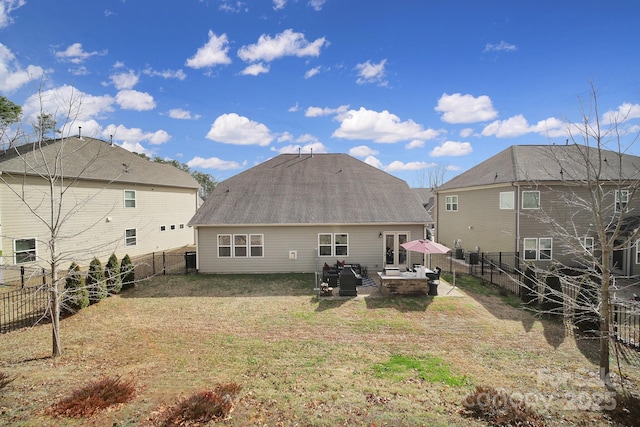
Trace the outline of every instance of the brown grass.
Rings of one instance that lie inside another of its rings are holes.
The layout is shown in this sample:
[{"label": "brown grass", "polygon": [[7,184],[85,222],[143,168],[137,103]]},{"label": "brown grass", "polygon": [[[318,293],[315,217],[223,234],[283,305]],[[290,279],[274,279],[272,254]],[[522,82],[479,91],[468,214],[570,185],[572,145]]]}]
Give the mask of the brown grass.
[{"label": "brown grass", "polygon": [[[136,288],[109,298],[62,321],[63,356],[51,360],[51,326],[44,325],[3,335],[0,350],[0,371],[10,372],[17,379],[0,393],[0,425],[31,426],[57,426],[61,423],[44,410],[93,378],[104,377],[135,378],[140,390],[133,401],[92,415],[91,426],[152,425],[153,415],[180,402],[180,397],[214,389],[217,384],[237,384],[242,387],[232,413],[216,423],[227,425],[346,425],[407,426],[428,425],[479,426],[487,423],[460,414],[464,399],[480,384],[537,399],[526,401],[545,418],[546,425],[608,425],[607,413],[594,407],[606,391],[597,379],[597,342],[577,340],[558,323],[539,319],[504,302],[498,294],[471,292],[460,298],[380,298],[361,294],[356,298],[318,298],[313,290],[313,275],[163,276],[139,284]],[[638,394],[640,380],[638,356],[633,351],[620,360],[625,378],[614,376],[615,383]],[[439,380],[428,375],[427,360],[446,368]],[[86,425],[81,419],[65,418],[65,425]],[[393,372],[395,360],[402,360],[402,371]],[[448,385],[451,378],[466,378],[457,385]],[[386,369],[384,376],[379,374],[380,365]],[[586,397],[593,405],[583,405]]]}]

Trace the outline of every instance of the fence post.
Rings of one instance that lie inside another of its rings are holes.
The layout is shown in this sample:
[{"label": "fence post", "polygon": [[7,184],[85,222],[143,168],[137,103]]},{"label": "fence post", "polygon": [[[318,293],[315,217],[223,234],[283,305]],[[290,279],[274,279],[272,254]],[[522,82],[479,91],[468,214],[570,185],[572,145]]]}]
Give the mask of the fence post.
[{"label": "fence post", "polygon": [[163,275],[166,275],[166,256],[164,250],[162,253],[162,261]]},{"label": "fence post", "polygon": [[21,283],[21,288],[23,289],[25,285],[24,278],[25,273],[25,269],[24,266],[22,266],[20,267]]},{"label": "fence post", "polygon": [[46,277],[45,270],[46,269],[42,268],[42,283],[44,287],[46,284]]},{"label": "fence post", "polygon": [[152,252],[152,275],[154,275],[156,274],[155,261],[155,252]]}]

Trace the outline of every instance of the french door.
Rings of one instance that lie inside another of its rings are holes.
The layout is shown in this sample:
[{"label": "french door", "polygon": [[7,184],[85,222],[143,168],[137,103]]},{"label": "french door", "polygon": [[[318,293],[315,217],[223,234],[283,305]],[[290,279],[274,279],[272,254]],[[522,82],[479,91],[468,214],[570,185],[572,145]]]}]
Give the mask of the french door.
[{"label": "french door", "polygon": [[399,245],[408,242],[410,236],[405,232],[384,232],[385,251],[384,256],[385,261],[384,263],[385,267],[398,267],[402,271],[406,269],[407,265],[407,250]]}]

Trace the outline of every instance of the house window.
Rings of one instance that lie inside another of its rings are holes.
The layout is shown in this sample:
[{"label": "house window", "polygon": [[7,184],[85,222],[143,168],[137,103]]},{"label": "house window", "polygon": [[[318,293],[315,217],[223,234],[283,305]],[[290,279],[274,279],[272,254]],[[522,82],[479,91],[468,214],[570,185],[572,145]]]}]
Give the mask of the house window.
[{"label": "house window", "polygon": [[640,240],[639,240],[637,241],[636,242],[636,264],[640,264]]},{"label": "house window", "polygon": [[233,249],[234,257],[248,257],[248,244],[247,235],[242,234],[242,235],[233,235],[234,248]]},{"label": "house window", "polygon": [[333,234],[329,233],[320,233],[318,236],[318,250],[319,256],[348,256],[349,251],[348,246],[348,234],[344,233],[337,233]]},{"label": "house window", "polygon": [[137,245],[137,231],[134,227],[133,229],[126,229],[125,232],[125,246],[133,246]]},{"label": "house window", "polygon": [[124,193],[124,207],[127,208],[135,208],[136,206],[136,191],[134,190],[125,190]]},{"label": "house window", "polygon": [[445,200],[446,206],[446,211],[458,211],[458,197],[457,195],[454,195],[450,196],[446,196]]},{"label": "house window", "polygon": [[629,190],[616,190],[615,193],[615,208],[616,212],[622,212],[626,207],[628,203],[629,199]]},{"label": "house window", "polygon": [[263,241],[263,235],[259,234],[250,234],[250,257],[262,257],[264,252]]},{"label": "house window", "polygon": [[591,255],[594,253],[594,237],[585,237],[583,243],[585,251],[586,254]]},{"label": "house window", "polygon": [[525,238],[523,244],[524,242],[524,260],[550,260],[552,257],[552,238]]},{"label": "house window", "polygon": [[14,263],[17,264],[33,261],[36,259],[37,252],[36,251],[36,241],[35,237],[30,239],[18,239],[14,240]]},{"label": "house window", "polygon": [[506,192],[500,192],[500,197],[499,201],[500,205],[500,209],[514,209],[514,191],[510,191]]},{"label": "house window", "polygon": [[175,230],[176,229],[176,225],[175,224],[171,224],[170,227],[171,230]]},{"label": "house window", "polygon": [[185,226],[182,222],[180,225],[179,223],[179,228],[182,229],[184,229]]},{"label": "house window", "polygon": [[221,235],[218,235],[218,257],[231,257],[231,235],[225,234]]},{"label": "house window", "polygon": [[540,209],[540,191],[523,191],[522,196],[522,209]]},{"label": "house window", "polygon": [[161,232],[166,231],[166,227],[165,225],[161,225],[160,228],[160,230]]}]

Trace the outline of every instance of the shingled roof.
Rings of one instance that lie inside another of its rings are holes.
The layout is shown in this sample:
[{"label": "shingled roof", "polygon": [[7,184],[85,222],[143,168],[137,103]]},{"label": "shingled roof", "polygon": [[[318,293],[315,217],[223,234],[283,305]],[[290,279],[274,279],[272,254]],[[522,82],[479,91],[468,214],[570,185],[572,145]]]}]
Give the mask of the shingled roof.
[{"label": "shingled roof", "polygon": [[68,138],[46,141],[39,145],[29,144],[9,149],[0,154],[0,172],[12,175],[31,175],[48,174],[45,169],[55,167],[57,159],[62,159],[55,174],[70,178],[78,177],[84,180],[142,184],[199,189],[201,185],[189,174],[171,165],[153,162],[123,148],[94,138],[84,137],[66,137]]},{"label": "shingled roof", "polygon": [[[607,150],[599,150],[595,148],[577,144],[569,145],[515,145],[508,148],[452,179],[437,188],[438,191],[487,185],[520,182],[569,181],[586,179],[588,168],[592,174],[594,165],[602,165],[600,180],[616,180],[621,178],[635,180],[640,179],[640,157]],[[587,161],[593,166],[587,168]]]},{"label": "shingled roof", "polygon": [[189,224],[196,226],[202,225],[315,224],[363,224],[426,223],[430,221],[429,216],[406,182],[361,161],[344,154],[316,154],[312,155],[282,154],[220,183],[198,211]]}]

